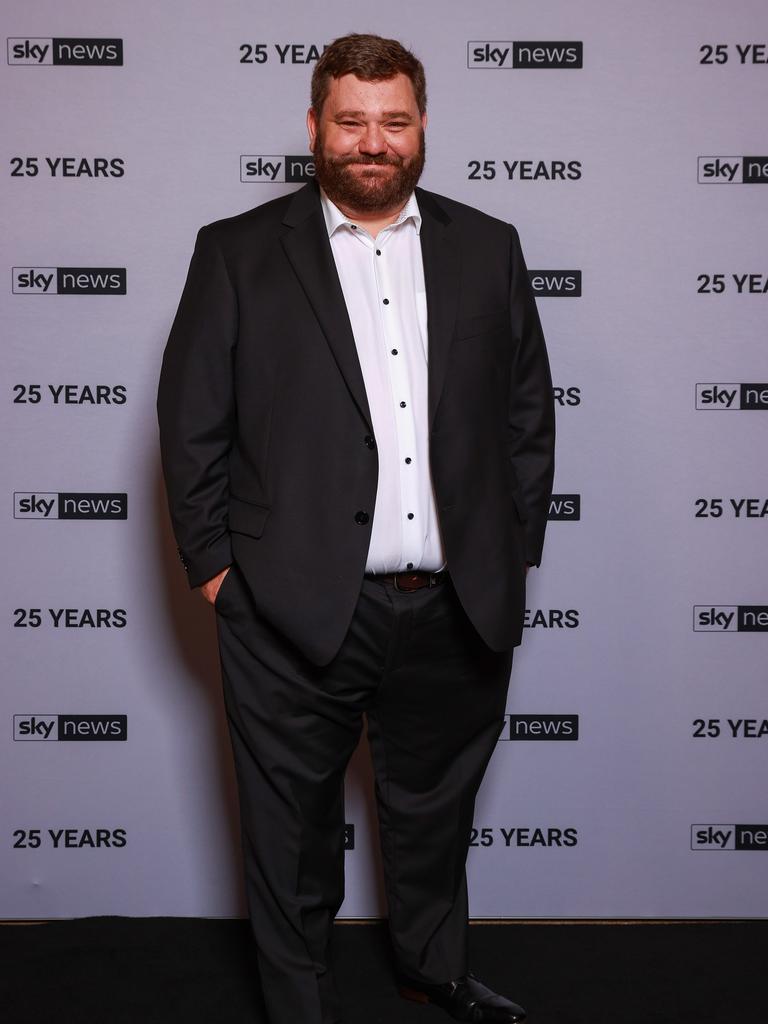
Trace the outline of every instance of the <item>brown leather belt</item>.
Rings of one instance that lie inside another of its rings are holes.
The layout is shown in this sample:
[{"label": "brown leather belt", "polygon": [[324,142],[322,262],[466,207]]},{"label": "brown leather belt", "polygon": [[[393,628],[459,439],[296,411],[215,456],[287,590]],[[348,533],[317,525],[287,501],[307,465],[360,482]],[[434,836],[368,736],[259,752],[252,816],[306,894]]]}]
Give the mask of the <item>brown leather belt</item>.
[{"label": "brown leather belt", "polygon": [[432,588],[441,584],[448,576],[447,571],[443,570],[438,572],[426,572],[416,571],[380,574],[374,573],[366,573],[366,578],[391,584],[397,590],[403,592],[411,592],[426,587]]}]

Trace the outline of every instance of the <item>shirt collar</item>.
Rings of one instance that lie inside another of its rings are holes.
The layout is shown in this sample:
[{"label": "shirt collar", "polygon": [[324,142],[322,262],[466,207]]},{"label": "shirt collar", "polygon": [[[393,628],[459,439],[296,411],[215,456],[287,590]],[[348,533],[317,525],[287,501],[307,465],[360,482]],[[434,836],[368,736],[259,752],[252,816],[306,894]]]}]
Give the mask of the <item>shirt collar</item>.
[{"label": "shirt collar", "polygon": [[[329,199],[324,190],[320,186],[321,203],[324,217],[329,237],[333,236],[336,230],[343,225],[351,225],[355,223],[344,215],[334,203]],[[411,218],[417,233],[419,235],[422,219],[414,191],[412,192],[407,202],[395,222],[387,227],[393,227],[402,223]]]}]

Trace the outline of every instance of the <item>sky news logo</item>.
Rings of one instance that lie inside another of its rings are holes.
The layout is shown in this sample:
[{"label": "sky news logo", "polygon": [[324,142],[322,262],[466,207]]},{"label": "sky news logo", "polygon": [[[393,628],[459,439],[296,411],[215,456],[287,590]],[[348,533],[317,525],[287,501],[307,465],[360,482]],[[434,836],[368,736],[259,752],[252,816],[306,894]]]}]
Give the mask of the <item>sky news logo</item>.
[{"label": "sky news logo", "polygon": [[504,719],[504,725],[498,741],[576,741],[579,737],[579,715],[527,715],[505,714]]},{"label": "sky news logo", "polygon": [[768,606],[710,606],[694,606],[693,613],[693,631],[720,632],[768,632]]},{"label": "sky news logo", "polygon": [[719,411],[762,411],[768,409],[768,382],[746,383],[696,383],[695,402],[696,410]]},{"label": "sky news logo", "polygon": [[125,295],[127,283],[127,268],[67,267],[12,267],[12,290],[13,294],[32,295]]},{"label": "sky news logo", "polygon": [[691,850],[702,851],[768,851],[768,824],[693,824],[691,828]]},{"label": "sky news logo", "polygon": [[583,65],[583,42],[579,41],[468,41],[467,46],[467,68],[474,69],[581,69]]},{"label": "sky news logo", "polygon": [[240,181],[248,183],[305,183],[315,179],[314,156],[296,155],[240,155]]},{"label": "sky news logo", "polygon": [[7,42],[7,52],[8,64],[14,66],[123,66],[123,40],[118,38],[92,38],[86,37],[66,38],[16,37],[8,37]]},{"label": "sky news logo", "polygon": [[529,278],[535,297],[580,297],[582,293],[582,274],[580,270],[529,270]]},{"label": "sky news logo", "polygon": [[698,156],[697,180],[700,184],[768,184],[768,156]]},{"label": "sky news logo", "polygon": [[548,520],[553,521],[577,521],[581,519],[580,498],[580,494],[552,494],[550,501],[548,515]]},{"label": "sky news logo", "polygon": [[93,519],[104,520],[127,520],[127,493],[96,492],[14,492],[14,519],[48,519],[71,520]]},{"label": "sky news logo", "polygon": [[21,714],[13,716],[13,741],[127,741],[127,715],[40,715]]}]

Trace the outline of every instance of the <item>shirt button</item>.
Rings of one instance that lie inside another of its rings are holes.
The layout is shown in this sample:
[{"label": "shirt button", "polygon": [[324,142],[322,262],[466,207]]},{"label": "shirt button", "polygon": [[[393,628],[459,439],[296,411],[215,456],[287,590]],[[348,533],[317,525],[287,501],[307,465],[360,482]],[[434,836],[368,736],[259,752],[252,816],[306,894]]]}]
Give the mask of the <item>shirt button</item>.
[{"label": "shirt button", "polygon": [[366,435],[364,438],[364,443],[368,449],[373,449],[375,446],[375,441],[372,435]]},{"label": "shirt button", "polygon": [[398,350],[395,348],[391,350],[391,354],[396,355],[398,354]]},{"label": "shirt button", "polygon": [[366,525],[369,521],[369,515],[366,511],[360,510],[356,512],[354,519],[358,525]]},{"label": "shirt button", "polygon": [[376,249],[376,255],[380,256],[381,255],[381,251],[380,249]]},{"label": "shirt button", "polygon": [[404,401],[402,401],[399,403],[401,408],[405,408],[406,406],[406,402]]},{"label": "shirt button", "polygon": [[410,521],[411,520],[414,518],[414,514],[411,512],[410,511],[407,515],[407,517]]},{"label": "shirt button", "polygon": [[389,299],[388,298],[384,298],[383,300],[383,304],[386,305],[390,304],[389,303]]},{"label": "shirt button", "polygon": [[355,230],[357,229],[357,225],[353,224],[350,225],[353,230]]},{"label": "shirt button", "polygon": [[408,562],[406,568],[410,570],[411,569],[413,569],[413,564],[412,562]]},{"label": "shirt button", "polygon": [[412,460],[411,457],[406,457],[404,461],[405,461],[406,464],[411,464]]}]

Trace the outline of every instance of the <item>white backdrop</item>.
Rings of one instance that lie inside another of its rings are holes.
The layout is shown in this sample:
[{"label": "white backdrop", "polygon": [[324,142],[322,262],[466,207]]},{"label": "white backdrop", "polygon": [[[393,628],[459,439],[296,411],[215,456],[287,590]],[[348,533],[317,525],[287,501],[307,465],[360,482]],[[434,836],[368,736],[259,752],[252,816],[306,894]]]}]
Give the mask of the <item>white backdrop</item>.
[{"label": "white backdrop", "polygon": [[[229,916],[243,913],[234,782],[221,702],[213,613],[187,586],[169,529],[160,472],[154,404],[160,360],[199,226],[293,190],[283,157],[308,155],[304,120],[314,59],[325,43],[351,30],[400,37],[425,63],[428,86],[427,164],[422,184],[516,224],[538,289],[558,400],[557,492],[542,567],[529,575],[529,628],[515,657],[506,729],[481,792],[469,865],[472,915],[478,917],[749,917],[768,913],[768,803],[766,799],[768,570],[766,307],[768,300],[768,159],[768,14],[763,0],[661,3],[656,0],[484,0],[480,3],[341,0],[314,10],[304,3],[180,0],[4,2],[8,58],[0,71],[5,208],[2,366],[4,631],[1,709],[0,918],[33,918],[100,914]],[[375,916],[381,912],[365,751],[360,750],[349,774],[347,821],[355,826],[343,916]],[[258,171],[280,156],[274,181]]]}]

